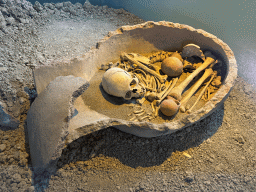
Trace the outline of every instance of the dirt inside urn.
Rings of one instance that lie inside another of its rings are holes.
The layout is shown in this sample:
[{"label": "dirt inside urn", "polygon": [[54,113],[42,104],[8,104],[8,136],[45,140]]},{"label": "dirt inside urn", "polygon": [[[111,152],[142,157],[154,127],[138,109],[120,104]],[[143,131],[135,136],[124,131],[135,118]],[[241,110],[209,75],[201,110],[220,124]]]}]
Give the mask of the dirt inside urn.
[{"label": "dirt inside urn", "polygon": [[[101,84],[102,78],[105,71],[103,70],[98,70],[92,78],[90,82],[90,86],[81,96],[85,104],[90,107],[90,109],[94,110],[99,113],[103,114],[111,118],[116,118],[125,120],[140,121],[139,118],[146,116],[153,116],[152,108],[149,101],[146,100],[142,105],[136,104],[136,98],[131,98],[133,99],[127,101],[122,98],[109,95],[104,90]],[[157,117],[150,119],[146,118],[141,121],[148,121],[154,123],[163,123],[168,122],[179,119],[187,115],[186,113],[178,112],[175,116],[169,117],[165,116],[159,111]],[[199,94],[203,87],[201,87],[191,98],[187,104],[188,106],[192,106],[196,100]],[[191,73],[185,73],[183,72],[180,76],[176,86],[180,84]],[[199,109],[205,105],[206,101],[201,99],[194,108],[192,112]],[[193,85],[198,78],[195,78],[189,85],[187,89],[184,91],[182,96],[185,96],[189,92],[189,88]],[[139,111],[144,108],[144,112],[141,117],[137,117],[133,112],[135,111]],[[202,71],[201,73],[198,77],[202,76]]]}]

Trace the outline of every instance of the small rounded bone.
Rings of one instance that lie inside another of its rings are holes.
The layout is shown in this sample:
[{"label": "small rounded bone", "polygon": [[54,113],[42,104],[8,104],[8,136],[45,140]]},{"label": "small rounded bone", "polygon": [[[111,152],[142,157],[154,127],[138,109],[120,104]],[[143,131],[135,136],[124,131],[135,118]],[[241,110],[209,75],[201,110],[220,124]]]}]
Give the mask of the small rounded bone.
[{"label": "small rounded bone", "polygon": [[137,104],[142,105],[145,101],[146,100],[144,96],[143,98],[137,99],[136,102]]},{"label": "small rounded bone", "polygon": [[147,92],[145,96],[148,100],[152,102],[153,101],[156,99],[157,95],[157,93],[155,92]]},{"label": "small rounded bone", "polygon": [[163,72],[165,74],[171,77],[176,77],[180,75],[182,73],[183,69],[183,65],[181,61],[176,57],[170,56],[172,57],[169,57],[163,60],[162,64],[161,65],[161,69]]},{"label": "small rounded bone", "polygon": [[202,51],[201,51],[199,46],[194,44],[186,44],[188,45],[184,46],[181,54],[182,58],[196,56],[200,57],[203,60],[205,60],[205,57]]},{"label": "small rounded bone", "polygon": [[169,96],[168,96],[166,100],[163,101],[160,105],[160,110],[164,115],[168,116],[172,116],[176,114],[178,110],[180,105],[179,102],[180,101],[178,101],[173,98]]},{"label": "small rounded bone", "polygon": [[135,114],[138,114],[144,112],[146,110],[142,109],[140,110],[132,112]]}]

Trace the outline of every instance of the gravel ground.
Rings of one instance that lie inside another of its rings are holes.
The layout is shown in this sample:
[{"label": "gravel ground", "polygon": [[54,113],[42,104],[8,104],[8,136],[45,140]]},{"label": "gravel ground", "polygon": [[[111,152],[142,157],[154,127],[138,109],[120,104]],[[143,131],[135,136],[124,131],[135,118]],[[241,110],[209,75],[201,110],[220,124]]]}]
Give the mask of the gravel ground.
[{"label": "gravel ground", "polygon": [[68,145],[58,162],[58,168],[42,175],[34,175],[31,166],[28,141],[26,133],[26,112],[36,96],[35,86],[33,81],[32,68],[36,65],[45,65],[54,60],[76,57],[86,52],[108,33],[123,25],[130,25],[145,22],[139,18],[121,9],[114,9],[103,6],[93,6],[88,3],[82,5],[78,3],[73,5],[69,2],[41,5],[37,3],[33,5],[26,1],[0,0],[0,80],[1,102],[5,104],[7,111],[20,120],[19,128],[13,130],[8,127],[0,126],[0,191],[126,191],[256,191],[256,95],[251,86],[239,77],[228,99],[218,110],[208,117],[192,126],[171,135],[154,138],[141,138],[110,128],[85,136]]}]

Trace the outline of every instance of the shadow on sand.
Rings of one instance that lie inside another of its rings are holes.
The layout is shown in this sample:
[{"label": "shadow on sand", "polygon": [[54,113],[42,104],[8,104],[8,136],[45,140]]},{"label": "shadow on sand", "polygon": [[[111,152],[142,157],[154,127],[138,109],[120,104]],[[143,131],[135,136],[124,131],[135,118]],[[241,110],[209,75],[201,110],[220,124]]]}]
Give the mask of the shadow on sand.
[{"label": "shadow on sand", "polygon": [[75,163],[79,161],[86,161],[96,157],[111,157],[119,160],[124,165],[132,168],[143,167],[143,168],[161,165],[166,160],[172,156],[172,153],[177,151],[181,152],[190,148],[197,147],[204,141],[213,136],[217,132],[218,128],[222,125],[224,113],[224,105],[222,104],[217,110],[210,115],[199,122],[172,134],[153,138],[143,138],[135,136],[134,135],[122,132],[114,128],[110,127],[106,129],[98,131],[80,138],[67,145],[67,146],[63,151],[61,156],[56,164],[56,168],[46,171],[41,175],[37,175],[33,174],[33,181],[36,191],[44,191],[49,185],[52,175],[56,175],[58,170],[69,163]]}]

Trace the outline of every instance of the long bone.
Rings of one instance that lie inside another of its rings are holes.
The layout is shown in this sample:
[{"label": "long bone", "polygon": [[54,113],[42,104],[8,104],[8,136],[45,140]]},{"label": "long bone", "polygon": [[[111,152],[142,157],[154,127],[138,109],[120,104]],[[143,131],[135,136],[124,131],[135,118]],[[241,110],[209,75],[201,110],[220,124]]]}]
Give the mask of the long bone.
[{"label": "long bone", "polygon": [[171,85],[171,82],[170,84],[167,88],[167,89],[162,95],[156,102],[157,105],[161,105],[160,104],[163,100],[163,99],[167,97],[167,96],[172,90],[176,84],[178,80],[178,78],[174,78]]},{"label": "long bone", "polygon": [[189,100],[194,94],[198,89],[204,82],[207,78],[214,75],[214,73],[212,69],[213,68],[207,68],[204,73],[202,77],[194,84],[188,94],[184,97],[182,99],[180,102],[180,111],[184,113],[186,111],[185,106],[186,104]]},{"label": "long bone", "polygon": [[161,84],[158,79],[158,77],[157,79],[154,75],[155,82],[156,80],[157,93],[160,93],[161,92],[161,88],[160,90],[161,87]]},{"label": "long bone", "polygon": [[161,83],[164,83],[166,80],[168,76],[167,75],[163,75],[163,76],[157,73],[153,70],[150,69],[136,60],[131,57],[126,53],[122,52],[124,53],[121,53],[121,58],[125,58],[129,60],[129,61],[134,63],[139,67],[148,73],[157,77]]},{"label": "long bone", "polygon": [[153,117],[148,115],[146,116],[145,116],[139,119],[139,121],[141,121],[147,118],[149,119],[147,120],[151,120],[152,118]]},{"label": "long bone", "polygon": [[156,117],[158,114],[160,107],[158,106],[156,106],[155,109],[154,117]]},{"label": "long bone", "polygon": [[151,82],[151,86],[155,91],[156,92],[157,92],[157,88],[156,83],[154,76],[151,76],[151,80],[150,78]]},{"label": "long bone", "polygon": [[187,113],[191,113],[191,112],[196,105],[199,101],[205,92],[207,88],[214,78],[215,77],[215,73],[213,74],[212,74],[211,78],[207,83],[203,89],[201,91],[198,97],[197,98],[197,99],[194,103],[187,111]]},{"label": "long bone", "polygon": [[205,55],[207,56],[203,64],[199,67],[192,73],[180,84],[176,87],[172,89],[173,90],[169,93],[169,97],[170,96],[178,100],[180,102],[182,93],[184,90],[193,79],[202,71],[208,67],[208,66],[216,61],[214,56],[209,52],[206,52]]}]

